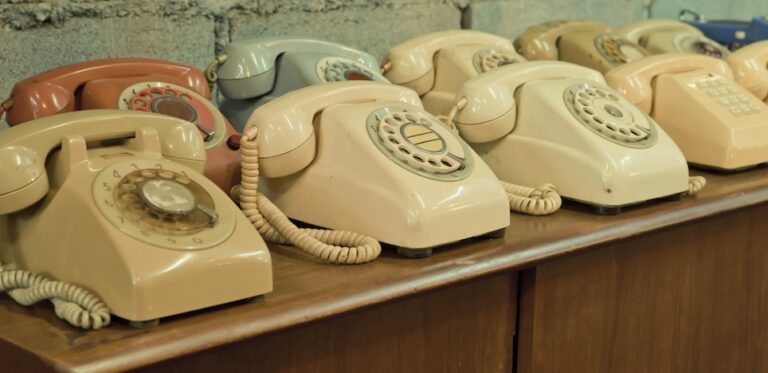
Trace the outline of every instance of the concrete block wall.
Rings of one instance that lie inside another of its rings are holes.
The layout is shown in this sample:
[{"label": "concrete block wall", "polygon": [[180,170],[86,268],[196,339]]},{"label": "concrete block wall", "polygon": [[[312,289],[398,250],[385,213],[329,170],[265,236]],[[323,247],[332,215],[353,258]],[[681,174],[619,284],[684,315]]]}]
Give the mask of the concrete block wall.
[{"label": "concrete block wall", "polygon": [[390,46],[410,37],[432,31],[462,28],[471,28],[495,33],[513,38],[530,25],[558,18],[589,18],[617,26],[645,18],[647,2],[654,2],[653,17],[675,18],[680,8],[687,7],[697,9],[712,17],[745,18],[768,13],[768,0],[741,0],[737,8],[727,2],[712,0],[388,0],[81,0],[0,0],[0,99],[7,97],[15,81],[57,66],[91,59],[130,56],[162,58],[204,68],[218,50],[230,41],[270,35],[300,35],[335,41],[365,50],[381,58]]}]

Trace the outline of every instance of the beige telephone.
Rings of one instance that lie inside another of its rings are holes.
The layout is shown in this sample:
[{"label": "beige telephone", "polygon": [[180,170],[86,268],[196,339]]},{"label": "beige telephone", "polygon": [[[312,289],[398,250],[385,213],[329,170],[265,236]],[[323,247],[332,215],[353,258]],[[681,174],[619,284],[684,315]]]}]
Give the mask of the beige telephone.
[{"label": "beige telephone", "polygon": [[524,61],[526,60],[516,53],[510,40],[493,34],[469,30],[453,30],[426,34],[410,39],[391,48],[388,52],[383,65],[384,76],[393,83],[414,89],[421,96],[425,109],[435,115],[448,113],[456,93],[465,81],[485,72],[500,66]]},{"label": "beige telephone", "polygon": [[725,61],[700,55],[686,54],[663,54],[650,57],[618,67],[606,74],[607,82],[645,112],[650,114],[670,135],[680,147],[690,163],[711,168],[734,170],[748,167],[768,161],[768,111],[765,104],[733,81],[733,74]]},{"label": "beige telephone", "polygon": [[[195,124],[169,116],[135,111],[89,110],[49,116],[4,130],[0,135],[0,231],[0,260],[30,271],[48,274],[58,280],[74,283],[91,290],[105,301],[113,314],[139,325],[151,324],[159,318],[265,294],[272,290],[271,258],[263,240],[225,193],[201,174],[206,164],[206,150]],[[97,315],[79,312],[76,316],[62,310],[73,324],[87,328],[103,326],[104,319]],[[76,297],[88,310],[96,297]],[[53,297],[73,301],[72,294],[56,293]]]},{"label": "beige telephone", "polygon": [[729,55],[728,49],[715,41],[706,37],[700,30],[686,23],[674,20],[658,19],[650,19],[636,22],[625,26],[616,31],[627,39],[644,47],[651,53],[655,54],[670,53],[692,53],[705,55],[716,58],[724,58]]},{"label": "beige telephone", "polygon": [[560,60],[574,63],[594,69],[604,73],[616,66],[645,57],[650,53],[640,46],[617,33],[613,32],[610,26],[605,24],[586,20],[557,20],[530,27],[513,42],[517,50],[521,55],[529,60]]},{"label": "beige telephone", "polygon": [[[362,81],[346,81],[306,87],[286,94],[262,105],[253,112],[245,127],[241,155],[243,159],[243,196],[255,196],[257,185],[290,218],[314,225],[360,232],[397,247],[401,255],[416,257],[431,255],[433,247],[475,236],[502,233],[509,223],[508,203],[504,191],[491,171],[459,137],[422,109],[418,95],[411,89],[378,82]],[[259,172],[264,176],[259,184]]]},{"label": "beige telephone", "polygon": [[555,184],[562,196],[594,206],[596,213],[609,214],[620,212],[621,207],[661,197],[680,195],[687,191],[694,192],[703,186],[703,180],[697,179],[689,189],[687,164],[680,150],[655,122],[615,91],[607,86],[600,73],[591,69],[560,61],[533,61],[503,67],[486,73],[465,83],[457,98],[454,109],[449,117],[465,138],[500,179],[531,186],[550,181]]},{"label": "beige telephone", "polygon": [[726,58],[727,62],[733,71],[735,81],[745,88],[758,98],[768,103],[768,41],[761,41],[753,43],[741,48]]}]

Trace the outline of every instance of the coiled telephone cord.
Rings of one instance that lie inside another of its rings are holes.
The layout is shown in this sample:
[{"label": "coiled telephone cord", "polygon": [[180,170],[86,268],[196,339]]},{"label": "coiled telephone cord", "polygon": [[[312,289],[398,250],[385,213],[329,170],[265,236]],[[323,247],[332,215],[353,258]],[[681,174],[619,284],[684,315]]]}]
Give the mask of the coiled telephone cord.
[{"label": "coiled telephone cord", "polygon": [[218,79],[217,71],[220,65],[222,65],[227,59],[227,54],[223,54],[215,57],[215,58],[207,67],[205,71],[205,75],[209,86],[209,89],[212,93],[216,83]]},{"label": "coiled telephone cord", "polygon": [[697,193],[703,189],[706,185],[706,179],[701,176],[691,176],[689,178],[688,189],[686,193],[688,195],[693,195]]},{"label": "coiled telephone cord", "polygon": [[337,264],[358,264],[368,262],[378,257],[381,251],[380,243],[374,239],[354,232],[333,230],[298,228],[265,196],[258,192],[259,168],[258,161],[257,128],[251,128],[244,133],[241,139],[241,166],[242,170],[240,190],[240,203],[241,209],[265,240],[283,244],[291,244],[315,257]]},{"label": "coiled telephone cord", "polygon": [[103,301],[96,295],[80,287],[63,282],[50,280],[41,275],[22,270],[13,269],[5,267],[0,262],[0,292],[7,292],[9,296],[21,305],[28,306],[45,299],[49,299],[53,303],[56,315],[60,318],[65,320],[74,326],[84,329],[99,329],[110,324],[111,318],[109,309]]}]

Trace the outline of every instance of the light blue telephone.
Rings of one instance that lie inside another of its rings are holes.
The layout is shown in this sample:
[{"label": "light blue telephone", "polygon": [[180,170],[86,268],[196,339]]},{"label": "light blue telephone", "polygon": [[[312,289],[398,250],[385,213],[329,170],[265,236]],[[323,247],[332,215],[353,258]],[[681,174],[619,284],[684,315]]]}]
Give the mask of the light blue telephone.
[{"label": "light blue telephone", "polygon": [[225,98],[220,104],[220,109],[238,131],[242,132],[249,117],[256,108],[267,102],[288,92],[308,86],[336,81],[359,80],[368,80],[388,82],[380,73],[376,59],[370,54],[335,43],[305,38],[277,37],[265,37],[230,43],[222,54],[209,66],[208,73],[209,82],[217,82],[220,91]]}]

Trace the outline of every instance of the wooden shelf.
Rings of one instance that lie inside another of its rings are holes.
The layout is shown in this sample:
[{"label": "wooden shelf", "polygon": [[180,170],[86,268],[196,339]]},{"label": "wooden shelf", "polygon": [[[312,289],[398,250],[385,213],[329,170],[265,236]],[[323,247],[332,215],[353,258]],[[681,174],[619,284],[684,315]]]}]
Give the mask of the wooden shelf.
[{"label": "wooden shelf", "polygon": [[760,168],[730,175],[698,173],[707,177],[708,185],[698,196],[677,201],[657,201],[633,207],[616,216],[597,216],[570,206],[549,217],[533,217],[514,215],[504,238],[493,240],[472,239],[435,249],[433,257],[422,259],[402,259],[390,250],[375,262],[360,266],[340,266],[317,263],[288,247],[272,247],[276,289],[259,302],[231,304],[163,320],[159,326],[147,329],[133,329],[120,319],[104,330],[85,332],[73,328],[56,318],[48,305],[21,307],[4,296],[0,296],[0,359],[19,363],[40,362],[62,370],[112,370],[136,368],[319,320],[324,320],[353,311],[498,273],[529,267],[544,261],[613,241],[768,201],[768,169]]}]

